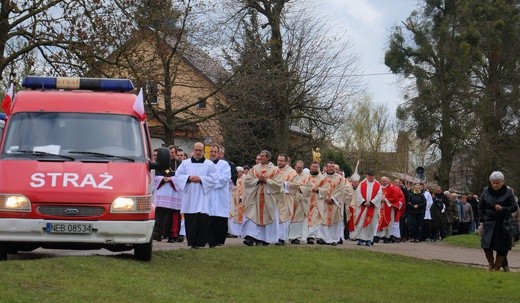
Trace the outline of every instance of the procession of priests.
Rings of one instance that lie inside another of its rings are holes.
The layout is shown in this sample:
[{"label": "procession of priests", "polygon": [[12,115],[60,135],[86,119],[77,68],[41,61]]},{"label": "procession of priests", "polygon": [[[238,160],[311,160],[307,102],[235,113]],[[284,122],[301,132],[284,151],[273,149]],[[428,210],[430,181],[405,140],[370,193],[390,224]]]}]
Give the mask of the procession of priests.
[{"label": "procession of priests", "polygon": [[[338,165],[330,161],[320,167],[321,155],[316,156],[306,169],[303,160],[298,160],[291,164],[291,159],[285,154],[280,154],[275,157],[266,149],[257,154],[255,166],[238,166],[224,158],[224,147],[214,144],[209,147],[210,155],[209,160],[204,157],[204,144],[199,142],[194,145],[191,157],[172,155],[172,167],[167,169],[168,174],[158,173],[154,176],[158,201],[166,200],[165,193],[171,193],[173,198],[181,200],[182,232],[191,248],[224,246],[226,238],[239,238],[246,246],[257,246],[297,244],[341,245],[347,240],[357,241],[357,245],[372,246],[382,239],[383,243],[397,243],[402,239],[400,227],[406,204],[406,193],[397,180],[394,185],[388,177],[381,177],[378,182],[375,170],[367,169],[363,179],[358,172],[359,161],[352,176],[345,177]],[[171,239],[170,230],[163,228],[173,219],[166,216],[157,216],[154,240]],[[166,183],[168,191],[161,189]]]}]

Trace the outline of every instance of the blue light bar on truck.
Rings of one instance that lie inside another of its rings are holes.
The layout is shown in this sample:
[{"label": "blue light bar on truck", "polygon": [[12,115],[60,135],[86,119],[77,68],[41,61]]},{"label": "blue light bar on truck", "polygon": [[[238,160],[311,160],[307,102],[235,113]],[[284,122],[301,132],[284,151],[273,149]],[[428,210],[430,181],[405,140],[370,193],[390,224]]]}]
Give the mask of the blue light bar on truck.
[{"label": "blue light bar on truck", "polygon": [[128,79],[93,78],[65,77],[50,77],[28,76],[23,79],[22,85],[24,88],[37,89],[56,89],[79,90],[108,91],[121,91],[125,92],[132,91],[134,87],[132,81]]}]

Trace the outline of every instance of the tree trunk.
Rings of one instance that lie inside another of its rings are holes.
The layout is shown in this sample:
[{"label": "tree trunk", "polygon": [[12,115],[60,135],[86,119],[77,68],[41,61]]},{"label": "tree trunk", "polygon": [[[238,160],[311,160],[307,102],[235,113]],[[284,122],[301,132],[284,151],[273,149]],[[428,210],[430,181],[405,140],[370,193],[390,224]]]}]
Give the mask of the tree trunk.
[{"label": "tree trunk", "polygon": [[290,138],[290,129],[289,114],[285,112],[282,112],[277,116],[276,123],[279,126],[275,133],[275,142],[276,149],[274,152],[278,153],[282,153],[289,154]]}]

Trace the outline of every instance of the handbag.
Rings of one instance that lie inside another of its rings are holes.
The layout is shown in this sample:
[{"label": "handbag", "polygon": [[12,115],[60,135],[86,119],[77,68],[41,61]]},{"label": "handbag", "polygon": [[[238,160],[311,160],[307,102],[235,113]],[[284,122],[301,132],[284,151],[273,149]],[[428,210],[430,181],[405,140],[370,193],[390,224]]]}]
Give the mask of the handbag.
[{"label": "handbag", "polygon": [[509,237],[514,239],[514,241],[518,241],[520,235],[520,231],[518,225],[516,221],[513,217],[509,217],[509,218],[504,220],[503,225],[503,234],[505,238]]}]

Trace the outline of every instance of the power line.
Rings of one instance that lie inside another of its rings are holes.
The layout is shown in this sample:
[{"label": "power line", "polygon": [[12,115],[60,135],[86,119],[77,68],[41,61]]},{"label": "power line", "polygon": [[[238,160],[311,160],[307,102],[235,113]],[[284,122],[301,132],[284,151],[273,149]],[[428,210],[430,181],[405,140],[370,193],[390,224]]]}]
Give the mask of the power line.
[{"label": "power line", "polygon": [[389,72],[385,72],[387,73],[378,73],[362,74],[353,74],[352,76],[362,77],[365,76],[372,76],[389,75],[393,75],[393,73]]}]

